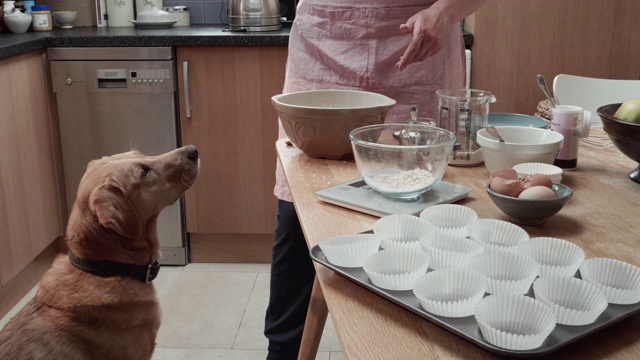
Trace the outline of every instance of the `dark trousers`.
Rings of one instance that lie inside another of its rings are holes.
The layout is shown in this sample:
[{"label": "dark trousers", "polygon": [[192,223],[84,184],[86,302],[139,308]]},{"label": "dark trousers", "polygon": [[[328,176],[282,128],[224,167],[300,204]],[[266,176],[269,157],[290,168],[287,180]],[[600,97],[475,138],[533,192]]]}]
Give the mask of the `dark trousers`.
[{"label": "dark trousers", "polygon": [[277,206],[277,220],[272,254],[269,304],[266,312],[264,334],[269,340],[267,360],[284,359],[297,359],[315,275],[315,271],[303,233],[293,204],[287,201],[279,200]]}]

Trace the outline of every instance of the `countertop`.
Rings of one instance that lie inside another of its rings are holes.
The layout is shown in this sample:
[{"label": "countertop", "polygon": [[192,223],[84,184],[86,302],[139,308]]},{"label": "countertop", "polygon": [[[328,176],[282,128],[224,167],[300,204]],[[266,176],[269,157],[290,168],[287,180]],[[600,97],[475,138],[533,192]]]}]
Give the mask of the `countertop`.
[{"label": "countertop", "polygon": [[[290,28],[286,27],[278,31],[262,32],[242,32],[224,31],[228,27],[224,25],[194,25],[183,27],[174,27],[166,29],[137,29],[133,27],[112,28],[82,27],[67,29],[55,29],[49,32],[29,32],[22,34],[0,33],[0,58],[16,55],[24,52],[52,47],[138,47],[193,46],[288,46]],[[465,46],[469,49],[473,41],[473,35],[465,31],[464,36]]]}]

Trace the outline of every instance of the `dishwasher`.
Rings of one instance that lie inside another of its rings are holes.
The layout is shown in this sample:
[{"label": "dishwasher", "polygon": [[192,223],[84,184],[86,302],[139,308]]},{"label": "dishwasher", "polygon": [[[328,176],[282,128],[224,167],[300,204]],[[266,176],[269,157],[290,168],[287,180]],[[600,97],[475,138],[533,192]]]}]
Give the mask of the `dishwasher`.
[{"label": "dishwasher", "polygon": [[[59,118],[67,202],[69,213],[75,200],[78,185],[87,165],[91,160],[135,149],[147,155],[158,155],[177,148],[180,144],[177,103],[177,80],[175,74],[175,50],[170,47],[120,47],[116,48],[51,48],[47,50],[51,67],[52,85],[56,98]],[[161,263],[167,265],[185,265],[188,261],[188,250],[184,216],[184,198],[162,211],[158,219],[158,234],[162,255]]]}]

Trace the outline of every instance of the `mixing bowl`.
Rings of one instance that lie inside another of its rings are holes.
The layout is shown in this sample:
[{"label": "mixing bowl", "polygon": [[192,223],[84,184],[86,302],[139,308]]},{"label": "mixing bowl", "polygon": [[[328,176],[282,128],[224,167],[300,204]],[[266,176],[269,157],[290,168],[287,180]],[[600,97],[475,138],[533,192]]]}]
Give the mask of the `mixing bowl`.
[{"label": "mixing bowl", "polygon": [[[640,163],[640,124],[633,123],[626,121],[619,120],[613,116],[621,104],[615,104],[605,105],[598,108],[597,112],[602,121],[604,130],[608,135],[613,144],[625,155],[632,160]],[[628,175],[635,182],[640,183],[640,165]]]},{"label": "mixing bowl", "polygon": [[311,90],[272,96],[272,103],[278,113],[286,134],[291,142],[308,156],[318,158],[339,159],[351,156],[353,152],[349,138],[350,130],[367,125],[383,123],[388,110],[396,105],[396,101],[380,94],[353,90]]},{"label": "mixing bowl", "polygon": [[404,123],[406,124],[380,124],[361,127],[354,130],[349,135],[357,168],[364,181],[376,191],[388,197],[400,199],[414,199],[429,190],[441,180],[448,165],[453,146],[456,139],[452,132],[426,124]]},{"label": "mixing bowl", "polygon": [[488,124],[495,126],[520,126],[540,128],[547,128],[549,122],[539,117],[529,115],[513,113],[488,113]]},{"label": "mixing bowl", "polygon": [[501,142],[488,133],[486,129],[482,129],[477,132],[477,142],[482,146],[485,165],[488,171],[492,172],[504,167],[510,168],[521,163],[536,162],[540,163],[553,164],[558,151],[562,147],[564,138],[562,134],[550,130],[530,127],[518,126],[496,126],[496,128],[505,142]]}]

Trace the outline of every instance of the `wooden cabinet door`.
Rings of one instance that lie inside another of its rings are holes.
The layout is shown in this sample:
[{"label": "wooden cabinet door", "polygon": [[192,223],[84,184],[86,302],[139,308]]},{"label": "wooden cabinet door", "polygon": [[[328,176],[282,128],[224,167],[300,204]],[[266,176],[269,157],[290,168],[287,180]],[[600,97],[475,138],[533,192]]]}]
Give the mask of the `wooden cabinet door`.
[{"label": "wooden cabinet door", "polygon": [[[193,187],[186,194],[186,207],[187,229],[188,233],[229,234],[270,234],[271,239],[274,230],[276,200],[273,194],[277,156],[274,148],[278,133],[277,114],[271,103],[271,97],[282,92],[287,51],[287,47],[182,47],[177,49],[181,131],[183,145],[190,144],[197,146],[201,160],[200,175]],[[187,79],[191,118],[186,116],[185,89]],[[188,75],[186,80],[183,71],[186,63],[188,67]]]},{"label": "wooden cabinet door", "polygon": [[63,233],[61,223],[58,188],[54,158],[55,151],[53,143],[43,59],[40,50],[0,60],[0,138],[0,285],[4,285]]}]

